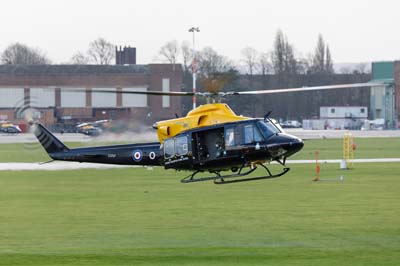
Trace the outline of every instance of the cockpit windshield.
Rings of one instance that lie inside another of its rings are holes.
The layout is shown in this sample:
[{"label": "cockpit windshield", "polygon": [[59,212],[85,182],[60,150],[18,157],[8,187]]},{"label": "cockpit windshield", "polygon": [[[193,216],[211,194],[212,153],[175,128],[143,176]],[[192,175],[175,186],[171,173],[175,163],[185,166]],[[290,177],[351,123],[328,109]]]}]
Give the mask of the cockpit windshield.
[{"label": "cockpit windshield", "polygon": [[282,132],[273,124],[273,122],[266,120],[268,121],[261,121],[261,120],[257,122],[257,124],[265,139],[267,139],[271,136],[277,133],[278,133]]}]

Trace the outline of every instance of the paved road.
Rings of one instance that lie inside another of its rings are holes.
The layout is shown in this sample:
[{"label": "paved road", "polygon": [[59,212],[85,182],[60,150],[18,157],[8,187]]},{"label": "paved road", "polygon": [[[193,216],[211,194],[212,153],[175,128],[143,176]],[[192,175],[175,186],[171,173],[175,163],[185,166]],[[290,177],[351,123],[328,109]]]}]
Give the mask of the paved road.
[{"label": "paved road", "polygon": [[[119,165],[99,164],[89,163],[67,162],[58,161],[56,162],[48,163],[44,164],[34,163],[0,163],[0,171],[11,170],[15,171],[30,170],[65,170],[88,169],[100,169],[123,168],[127,168],[142,167],[140,166],[123,166]],[[377,158],[375,159],[355,159],[353,163],[372,163],[395,162],[400,162],[400,158]],[[297,164],[311,164],[315,163],[315,160],[288,160],[286,165]],[[341,160],[321,160],[319,161],[321,164],[328,163],[335,163],[339,164]]]}]

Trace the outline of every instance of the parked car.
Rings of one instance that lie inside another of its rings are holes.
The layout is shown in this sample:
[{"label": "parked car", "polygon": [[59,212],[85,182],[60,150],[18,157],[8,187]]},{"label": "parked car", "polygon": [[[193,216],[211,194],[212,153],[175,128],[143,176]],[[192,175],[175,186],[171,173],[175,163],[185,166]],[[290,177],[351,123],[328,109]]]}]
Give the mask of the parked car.
[{"label": "parked car", "polygon": [[284,128],[301,128],[301,126],[302,126],[300,122],[295,120],[288,120],[281,123],[281,126]]}]

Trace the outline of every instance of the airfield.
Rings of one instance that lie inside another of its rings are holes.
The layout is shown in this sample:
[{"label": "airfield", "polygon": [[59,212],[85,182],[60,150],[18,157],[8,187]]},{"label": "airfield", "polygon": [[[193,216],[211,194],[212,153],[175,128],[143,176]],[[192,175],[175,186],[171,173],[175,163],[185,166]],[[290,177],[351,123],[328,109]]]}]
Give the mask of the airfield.
[{"label": "airfield", "polygon": [[[50,159],[30,135],[0,136],[0,165],[13,163],[16,169],[0,170],[0,265],[368,265],[397,265],[400,260],[400,161],[400,131],[359,131],[355,133],[357,148],[353,170],[340,170],[338,161],[341,157],[343,131],[310,132],[293,129],[287,131],[305,139],[305,148],[287,161],[291,169],[286,175],[276,179],[218,186],[208,182],[181,185],[180,180],[189,173],[160,168],[128,167],[109,168],[105,166],[85,169],[85,164],[70,164],[70,169],[34,170],[17,170],[21,164],[37,165]],[[108,143],[108,138],[94,140],[82,135],[64,134],[59,136],[70,147],[101,145]],[[313,163],[315,150],[319,150],[321,165],[320,181],[314,183],[315,167]],[[273,164],[272,169],[278,171],[281,166]],[[135,142],[145,140],[135,136]],[[129,138],[116,141],[127,142]],[[56,163],[48,163],[46,167]]]}]

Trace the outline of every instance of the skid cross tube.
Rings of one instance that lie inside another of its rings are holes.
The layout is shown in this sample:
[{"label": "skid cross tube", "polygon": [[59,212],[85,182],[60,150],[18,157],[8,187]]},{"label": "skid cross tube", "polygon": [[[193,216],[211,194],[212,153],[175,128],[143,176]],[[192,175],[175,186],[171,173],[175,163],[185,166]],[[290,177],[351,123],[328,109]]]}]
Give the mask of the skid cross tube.
[{"label": "skid cross tube", "polygon": [[[284,168],[283,171],[277,174],[273,175],[269,169],[263,164],[259,163],[249,170],[243,173],[242,172],[245,166],[242,166],[236,174],[225,175],[221,175],[219,170],[211,172],[216,174],[212,177],[196,178],[194,177],[199,173],[204,171],[199,170],[181,180],[182,183],[186,183],[199,182],[213,180],[215,184],[225,184],[242,182],[259,180],[266,179],[276,178],[285,174],[291,169],[289,168]],[[264,176],[247,178],[239,179],[235,179],[226,181],[225,179],[240,177],[248,175],[255,171],[257,169],[257,165],[259,165],[265,169],[268,174]]]},{"label": "skid cross tube", "polygon": [[186,177],[181,180],[181,183],[188,183],[205,181],[212,180],[227,178],[238,177],[247,175],[251,173],[257,169],[255,168],[253,168],[248,171],[244,173],[241,173],[241,171],[244,167],[242,166],[239,170],[237,174],[233,174],[229,175],[221,176],[220,171],[215,171],[211,172],[216,174],[216,176],[210,177],[198,178],[194,178],[198,173],[202,172],[204,172],[199,170],[190,175]]},{"label": "skid cross tube", "polygon": [[[219,184],[217,185],[226,184],[235,183],[252,181],[266,179],[270,179],[279,177],[287,173],[290,169],[291,168],[284,168],[280,173],[273,175],[267,167],[261,164],[260,164],[268,173],[269,174],[265,176],[253,177],[249,178],[237,179],[225,181],[224,178],[220,178],[220,180],[216,179],[214,180],[214,184]],[[253,168],[256,169],[256,168],[257,167]]]}]

